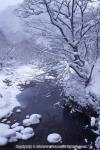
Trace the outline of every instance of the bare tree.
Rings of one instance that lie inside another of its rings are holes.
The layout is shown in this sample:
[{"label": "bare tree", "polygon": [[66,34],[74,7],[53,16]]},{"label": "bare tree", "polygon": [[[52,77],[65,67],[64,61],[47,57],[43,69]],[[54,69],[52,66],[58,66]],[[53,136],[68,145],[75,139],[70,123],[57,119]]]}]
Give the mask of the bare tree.
[{"label": "bare tree", "polygon": [[[99,33],[97,29],[97,25],[99,28],[100,19],[99,15],[100,17],[99,5],[98,1],[86,0],[24,0],[24,2],[20,7],[18,11],[19,11],[20,16],[26,18],[32,15],[39,15],[42,13],[48,14],[49,17],[52,24],[58,28],[61,34],[67,45],[69,45],[70,49],[71,50],[65,49],[64,50],[72,55],[74,59],[73,58],[70,64],[69,62],[70,67],[82,78],[85,80],[87,86],[88,82],[89,83],[92,73],[94,67],[94,63],[92,64],[90,68],[91,68],[89,72],[85,72],[86,66],[85,67],[85,62],[87,61],[86,57],[88,50],[87,38],[88,36],[88,39],[91,34],[91,30],[93,33],[94,29],[96,34],[97,50],[97,54],[99,50],[98,40],[99,34]],[[93,17],[92,13],[91,4],[95,4],[93,3],[98,3],[98,7],[95,7],[94,10],[96,12],[96,16],[94,15]],[[80,51],[80,45],[81,45],[84,44],[84,48]],[[82,54],[83,53],[84,54],[85,53],[84,57]]]}]

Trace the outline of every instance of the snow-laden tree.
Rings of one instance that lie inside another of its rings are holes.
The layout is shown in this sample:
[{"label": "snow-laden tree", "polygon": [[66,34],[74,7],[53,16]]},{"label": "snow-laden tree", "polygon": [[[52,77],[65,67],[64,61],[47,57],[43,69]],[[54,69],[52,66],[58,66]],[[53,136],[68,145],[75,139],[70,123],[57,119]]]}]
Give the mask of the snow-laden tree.
[{"label": "snow-laden tree", "polygon": [[[43,14],[48,15],[52,25],[53,25],[59,29],[62,38],[65,42],[67,46],[67,49],[66,46],[61,48],[63,50],[69,54],[70,54],[71,60],[68,65],[85,81],[86,85],[88,84],[91,78],[92,73],[94,66],[95,61],[97,58],[99,51],[99,34],[100,16],[99,1],[87,0],[24,0],[23,5],[22,3],[18,11],[20,16],[26,18],[30,17],[30,16]],[[90,66],[89,64],[90,56],[93,55],[94,59]],[[92,49],[95,42],[95,50],[92,50],[91,47],[92,46]]]}]

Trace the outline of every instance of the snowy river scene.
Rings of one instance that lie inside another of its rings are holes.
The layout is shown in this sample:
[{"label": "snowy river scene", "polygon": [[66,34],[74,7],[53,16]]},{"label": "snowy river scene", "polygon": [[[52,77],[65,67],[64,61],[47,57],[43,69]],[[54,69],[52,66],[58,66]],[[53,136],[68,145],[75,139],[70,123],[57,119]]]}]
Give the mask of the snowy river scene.
[{"label": "snowy river scene", "polygon": [[36,149],[40,150],[44,149],[75,150],[100,150],[100,1],[98,0],[23,0],[0,0],[0,150],[21,150],[26,149],[31,150]]}]

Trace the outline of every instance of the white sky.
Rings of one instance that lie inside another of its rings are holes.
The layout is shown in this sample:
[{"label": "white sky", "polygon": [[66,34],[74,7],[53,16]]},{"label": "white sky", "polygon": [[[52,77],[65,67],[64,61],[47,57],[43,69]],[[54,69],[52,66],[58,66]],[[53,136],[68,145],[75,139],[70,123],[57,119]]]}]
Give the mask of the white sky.
[{"label": "white sky", "polygon": [[8,6],[15,5],[22,2],[24,0],[0,0],[0,11],[6,9]]}]

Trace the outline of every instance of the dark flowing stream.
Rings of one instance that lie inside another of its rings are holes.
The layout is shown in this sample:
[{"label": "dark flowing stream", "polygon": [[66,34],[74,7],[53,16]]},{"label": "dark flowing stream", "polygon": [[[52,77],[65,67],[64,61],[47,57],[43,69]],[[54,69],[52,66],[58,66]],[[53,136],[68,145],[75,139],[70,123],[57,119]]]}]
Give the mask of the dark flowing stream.
[{"label": "dark flowing stream", "polygon": [[[23,89],[20,95],[17,96],[17,98],[20,102],[22,106],[22,110],[21,113],[16,113],[16,109],[15,109],[13,114],[12,115],[9,119],[10,119],[12,123],[17,122],[22,122],[26,115],[30,115],[36,113],[38,113],[42,115],[42,119],[40,124],[36,126],[36,125],[31,127],[33,127],[35,132],[35,136],[32,138],[26,141],[19,140],[17,143],[11,143],[4,147],[1,147],[0,150],[14,150],[16,149],[16,145],[51,145],[47,142],[47,138],[48,134],[55,132],[60,134],[62,137],[62,143],[59,145],[88,145],[92,142],[93,142],[96,136],[87,128],[84,127],[89,124],[89,118],[85,116],[86,115],[80,113],[76,113],[73,115],[68,112],[70,111],[61,107],[61,101],[63,101],[64,96],[65,95],[61,94],[62,89],[63,88],[58,85],[52,80],[46,80],[43,82],[34,81],[27,85],[22,86]],[[87,139],[89,143],[86,143],[85,139]],[[88,148],[85,149],[88,150]]]}]

